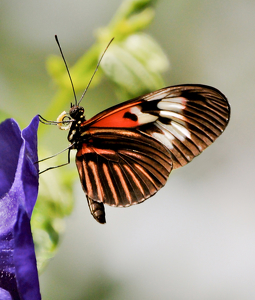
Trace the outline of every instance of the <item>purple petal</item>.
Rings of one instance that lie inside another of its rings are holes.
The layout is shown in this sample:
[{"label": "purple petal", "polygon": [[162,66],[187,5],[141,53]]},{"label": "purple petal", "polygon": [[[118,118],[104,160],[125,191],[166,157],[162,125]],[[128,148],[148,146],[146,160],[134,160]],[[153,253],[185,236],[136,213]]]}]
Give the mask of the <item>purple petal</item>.
[{"label": "purple petal", "polygon": [[36,265],[36,261],[32,236],[30,225],[30,220],[27,214],[21,205],[18,211],[17,221],[14,227],[14,250],[13,259],[16,270],[16,278],[19,292],[23,300],[36,300],[41,299],[39,287],[39,282],[37,270]]},{"label": "purple petal", "polygon": [[37,161],[37,131],[39,120],[37,115],[28,127],[21,132],[16,122],[11,119],[0,124],[0,145],[4,144],[4,149],[0,154],[0,179],[4,178],[4,182],[0,187],[0,201],[0,285],[0,299],[8,299],[9,295],[15,300],[37,300],[41,299],[39,285],[34,248],[30,226],[30,219],[37,196],[38,190],[38,166],[33,162]]},{"label": "purple petal", "polygon": [[9,292],[5,290],[0,288],[0,299],[3,300],[13,300],[13,299]]},{"label": "purple petal", "polygon": [[31,218],[32,212],[37,198],[38,192],[38,177],[39,179],[38,170],[38,164],[33,164],[38,161],[37,150],[37,137],[37,133],[39,122],[38,116],[36,116],[31,122],[29,126],[22,131],[22,136],[24,140],[24,150],[20,157],[23,161],[21,175],[21,180],[23,184],[23,187],[25,195],[25,202],[26,210],[28,214],[29,218]]},{"label": "purple petal", "polygon": [[0,198],[9,191],[13,183],[16,171],[17,164],[18,162],[20,149],[22,144],[22,140],[19,127],[15,120],[11,119],[8,119],[0,124],[0,139],[1,143],[0,152]]}]

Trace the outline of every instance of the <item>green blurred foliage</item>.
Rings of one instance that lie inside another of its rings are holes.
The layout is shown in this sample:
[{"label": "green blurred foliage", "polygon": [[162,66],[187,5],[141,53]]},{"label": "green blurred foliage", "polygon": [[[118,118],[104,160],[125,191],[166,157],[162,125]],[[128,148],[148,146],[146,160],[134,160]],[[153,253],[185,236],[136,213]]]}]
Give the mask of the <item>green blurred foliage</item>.
[{"label": "green blurred foliage", "polygon": [[[155,4],[155,0],[128,0],[124,1],[108,26],[96,30],[96,40],[94,44],[83,56],[79,58],[75,65],[70,67],[70,72],[75,86],[76,94],[84,90],[84,83],[89,82],[99,58],[109,42],[114,36],[114,41],[107,50],[107,52],[98,71],[91,84],[90,89],[97,87],[102,78],[103,72],[117,86],[116,93],[122,100],[126,98],[138,96],[138,94],[144,93],[162,87],[163,81],[160,73],[168,68],[168,61],[163,52],[157,44],[151,37],[141,34],[141,30],[146,29],[153,19],[154,13],[153,5]],[[73,98],[72,91],[70,87],[70,81],[61,57],[50,56],[47,61],[47,68],[53,80],[58,87],[58,91],[56,95],[45,113],[49,119],[54,118],[61,109],[69,105]],[[131,82],[131,86],[125,83],[128,81]],[[148,79],[150,84],[146,83]]]},{"label": "green blurred foliage", "polygon": [[[72,186],[74,176],[73,175],[74,169],[69,167],[69,172],[65,172],[63,177],[60,169],[55,169],[54,172],[47,172],[47,176],[40,176],[39,192],[39,196],[34,209],[31,220],[31,224],[33,233],[33,237],[36,250],[37,264],[39,270],[42,271],[49,259],[53,257],[57,249],[57,247],[60,241],[60,236],[65,230],[65,216],[69,215],[73,209]],[[49,162],[45,165],[49,167],[58,164],[57,159],[53,159]],[[48,153],[44,153],[43,157],[49,157]]]},{"label": "green blurred foliage", "polygon": [[139,32],[131,35],[124,40],[113,44],[110,49],[106,54],[104,59],[101,64],[101,67],[105,74],[115,85],[115,90],[119,99],[125,99],[134,97],[140,94],[144,94],[163,86],[164,83],[160,73],[168,68],[168,61],[163,52],[156,42],[148,35]]}]

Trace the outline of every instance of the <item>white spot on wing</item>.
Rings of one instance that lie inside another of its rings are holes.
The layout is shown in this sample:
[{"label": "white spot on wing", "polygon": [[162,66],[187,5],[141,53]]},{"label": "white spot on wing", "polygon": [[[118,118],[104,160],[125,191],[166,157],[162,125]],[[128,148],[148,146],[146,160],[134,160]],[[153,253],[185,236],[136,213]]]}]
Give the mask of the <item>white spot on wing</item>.
[{"label": "white spot on wing", "polygon": [[155,125],[164,133],[154,132],[153,131],[152,136],[159,141],[169,149],[171,149],[170,150],[174,148],[172,142],[170,142],[176,138],[167,130],[162,127],[160,122],[156,122]]},{"label": "white spot on wing", "polygon": [[142,124],[140,125],[150,123],[155,121],[159,118],[158,117],[150,114],[144,113],[142,113],[142,114],[138,116],[138,120],[139,124]]},{"label": "white spot on wing", "polygon": [[164,118],[165,118],[174,119],[172,118],[179,119],[183,119],[183,116],[181,114],[169,111],[165,111],[163,110],[159,112],[159,115]]},{"label": "white spot on wing", "polygon": [[186,136],[186,137],[191,138],[191,134],[190,131],[187,130],[184,126],[173,121],[172,120],[171,124]]},{"label": "white spot on wing", "polygon": [[151,114],[141,112],[141,108],[136,106],[134,108],[133,106],[130,110],[131,113],[136,115],[137,116],[139,125],[141,125],[154,122],[155,121],[159,118],[158,117]]},{"label": "white spot on wing", "polygon": [[174,148],[172,144],[168,138],[167,140],[167,137],[163,134],[157,132],[153,132],[155,133],[152,133],[153,138],[154,138],[160,142],[164,145],[169,149],[170,149],[170,150]]},{"label": "white spot on wing", "polygon": [[167,101],[163,100],[161,101],[157,104],[157,106],[158,108],[164,110],[172,111],[177,112],[181,112],[185,109],[185,105],[178,103],[174,103]]},{"label": "white spot on wing", "polygon": [[141,108],[136,106],[132,107],[131,106],[130,112],[133,114],[137,115],[141,114]]},{"label": "white spot on wing", "polygon": [[167,137],[167,132],[173,136],[172,140],[173,139],[175,138],[182,142],[187,138],[187,136],[183,134],[183,132],[177,129],[175,125],[175,128],[172,124],[174,123],[178,125],[177,123],[172,121],[171,124],[171,125],[160,123],[162,122],[157,122],[161,130],[164,131],[164,132]]}]

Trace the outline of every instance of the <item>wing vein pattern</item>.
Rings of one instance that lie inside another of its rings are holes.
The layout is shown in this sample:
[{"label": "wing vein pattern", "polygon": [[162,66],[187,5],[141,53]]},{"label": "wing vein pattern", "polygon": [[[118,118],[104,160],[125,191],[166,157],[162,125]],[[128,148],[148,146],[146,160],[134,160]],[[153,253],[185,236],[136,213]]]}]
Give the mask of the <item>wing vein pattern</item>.
[{"label": "wing vein pattern", "polygon": [[135,131],[120,129],[111,130],[109,129],[98,129],[93,132],[90,131],[93,137],[87,144],[77,151],[76,162],[83,188],[88,197],[96,201],[108,204],[112,206],[124,207],[139,203],[150,197],[163,187],[172,169],[172,164],[171,155],[167,148],[159,142],[148,135]]},{"label": "wing vein pattern", "polygon": [[164,186],[171,171],[185,165],[191,161],[216,140],[227,126],[230,115],[230,107],[226,98],[220,91],[211,87],[202,85],[179,85],[165,88],[137,98],[124,102],[106,110],[79,125],[79,133],[73,123],[70,134],[73,139],[73,132],[78,132],[77,141],[75,148],[77,149],[76,162],[82,185],[87,196],[90,209],[94,217],[101,223],[105,222],[103,204],[120,207],[125,207],[142,202],[153,195]]},{"label": "wing vein pattern", "polygon": [[152,93],[145,96],[142,111],[146,113],[152,111],[159,117],[155,122],[141,126],[140,130],[157,139],[167,147],[171,153],[173,161],[173,169],[183,166],[189,162],[211,144],[221,135],[228,123],[230,114],[230,107],[226,98],[221,92],[214,88],[201,85],[183,85],[166,88]]}]

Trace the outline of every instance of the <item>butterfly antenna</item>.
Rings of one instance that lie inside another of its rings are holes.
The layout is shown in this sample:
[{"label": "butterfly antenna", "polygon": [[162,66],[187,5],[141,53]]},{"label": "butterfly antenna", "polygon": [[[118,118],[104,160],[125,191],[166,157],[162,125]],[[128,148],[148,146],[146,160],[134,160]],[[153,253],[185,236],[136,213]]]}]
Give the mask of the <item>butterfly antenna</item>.
[{"label": "butterfly antenna", "polygon": [[77,105],[77,99],[75,91],[73,82],[70,74],[69,69],[67,65],[67,63],[64,56],[63,52],[58,39],[57,35],[55,35],[55,39],[57,43],[62,57],[65,64],[66,68],[71,84],[75,100],[75,105]]},{"label": "butterfly antenna", "polygon": [[84,97],[94,77],[98,69],[102,59],[105,53],[112,42],[114,38],[112,38],[106,47],[98,62],[93,74],[89,82],[82,95],[78,103],[78,106]]}]

